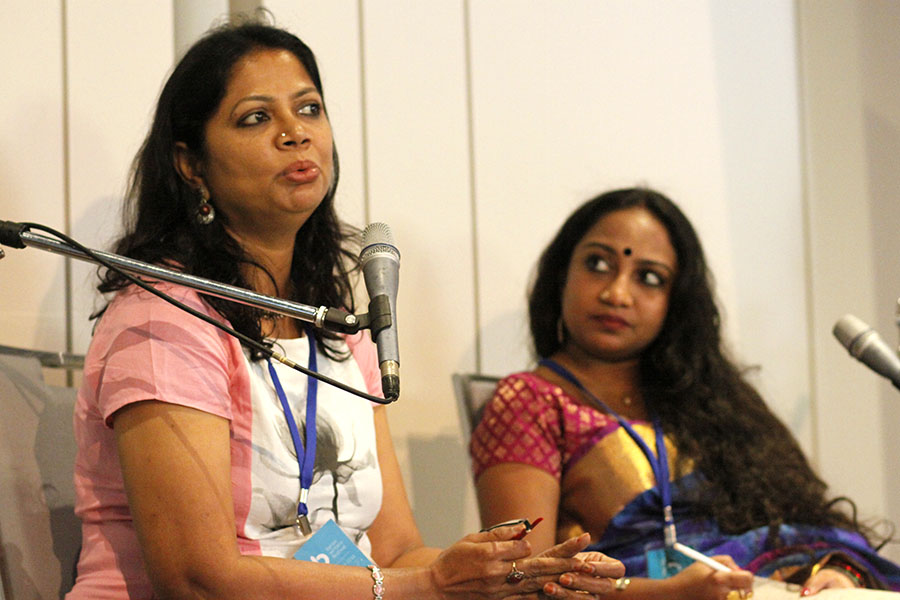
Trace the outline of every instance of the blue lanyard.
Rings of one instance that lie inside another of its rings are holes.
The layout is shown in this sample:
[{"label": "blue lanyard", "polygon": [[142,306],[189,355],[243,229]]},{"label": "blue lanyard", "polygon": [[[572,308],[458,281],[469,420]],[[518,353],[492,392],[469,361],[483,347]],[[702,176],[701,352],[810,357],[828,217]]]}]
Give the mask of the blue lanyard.
[{"label": "blue lanyard", "polygon": [[666,546],[671,547],[677,540],[672,505],[667,452],[661,423],[655,415],[652,420],[656,439],[656,456],[651,450],[644,439],[636,432],[630,423],[619,415],[586,388],[577,377],[560,364],[550,359],[542,359],[539,364],[550,369],[574,385],[583,393],[604,409],[607,413],[616,419],[640,448],[645,455],[652,469],[663,504],[663,511],[665,523],[664,534]]},{"label": "blue lanyard", "polygon": [[[308,524],[308,508],[306,504],[313,477],[313,471],[315,462],[317,434],[316,426],[317,386],[318,380],[308,375],[308,385],[306,405],[306,416],[305,431],[307,444],[304,448],[297,426],[285,393],[271,360],[267,359],[268,369],[277,394],[283,409],[300,467],[300,497],[298,502],[296,522],[297,527],[301,527],[301,522]],[[317,368],[316,346],[315,337],[311,329],[306,327],[306,336],[309,341],[309,352],[308,369],[315,372]]]}]

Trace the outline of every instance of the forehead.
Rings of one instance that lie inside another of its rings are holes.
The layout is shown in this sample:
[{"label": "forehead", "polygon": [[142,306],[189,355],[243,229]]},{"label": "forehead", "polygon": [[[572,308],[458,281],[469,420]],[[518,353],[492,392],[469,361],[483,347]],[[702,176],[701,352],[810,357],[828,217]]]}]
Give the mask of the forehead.
[{"label": "forehead", "polygon": [[676,263],[676,256],[667,228],[650,212],[642,206],[614,211],[601,217],[586,233],[576,247],[576,251],[592,245],[599,244],[610,247],[618,253],[622,253],[628,247],[636,259],[656,261],[674,267]]},{"label": "forehead", "polygon": [[226,87],[226,97],[239,97],[258,94],[270,95],[280,90],[296,91],[300,87],[314,87],[311,78],[298,58],[291,52],[285,49],[258,49],[247,54],[234,64]]}]

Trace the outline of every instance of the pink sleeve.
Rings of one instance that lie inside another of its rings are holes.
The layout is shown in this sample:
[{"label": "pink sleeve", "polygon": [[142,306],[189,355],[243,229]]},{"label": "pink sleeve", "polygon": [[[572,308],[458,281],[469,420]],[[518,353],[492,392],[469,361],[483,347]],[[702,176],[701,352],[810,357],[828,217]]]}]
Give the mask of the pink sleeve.
[{"label": "pink sleeve", "polygon": [[377,357],[377,350],[369,335],[363,330],[347,337],[346,342],[363,375],[366,384],[367,392],[372,395],[383,398],[383,393],[381,385],[381,374]]},{"label": "pink sleeve", "polygon": [[[124,405],[150,399],[193,407],[228,419],[232,418],[231,388],[232,380],[242,361],[239,343],[227,334],[148,292],[133,287],[120,292],[99,321],[86,362],[85,378],[94,388],[97,407],[108,426],[110,416]],[[159,288],[195,309],[222,320],[193,290],[162,283]]]},{"label": "pink sleeve", "polygon": [[562,454],[560,449],[562,441],[558,415],[550,402],[534,390],[526,379],[513,375],[500,381],[490,402],[486,405],[484,414],[479,424],[473,432],[470,447],[473,472],[476,480],[486,468],[503,463],[523,463],[542,469],[559,479],[561,475]]}]

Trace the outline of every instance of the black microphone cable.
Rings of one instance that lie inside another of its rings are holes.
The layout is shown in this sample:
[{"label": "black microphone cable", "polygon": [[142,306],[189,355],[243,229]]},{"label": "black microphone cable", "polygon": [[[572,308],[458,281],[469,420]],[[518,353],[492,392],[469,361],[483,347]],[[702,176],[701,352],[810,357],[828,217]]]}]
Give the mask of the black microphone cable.
[{"label": "black microphone cable", "polygon": [[[322,374],[312,371],[265,345],[239,332],[208,315],[204,314],[157,289],[149,283],[110,263],[90,249],[65,234],[45,225],[28,222],[14,223],[1,221],[3,232],[0,242],[18,248],[24,248],[25,245],[18,236],[32,228],[48,233],[71,247],[88,256],[94,261],[106,268],[120,274],[134,284],[182,310],[216,327],[239,340],[243,345],[298,371],[361,398],[380,404],[391,404],[393,400],[378,397],[362,391]],[[10,237],[11,233],[19,240],[16,244]]]}]

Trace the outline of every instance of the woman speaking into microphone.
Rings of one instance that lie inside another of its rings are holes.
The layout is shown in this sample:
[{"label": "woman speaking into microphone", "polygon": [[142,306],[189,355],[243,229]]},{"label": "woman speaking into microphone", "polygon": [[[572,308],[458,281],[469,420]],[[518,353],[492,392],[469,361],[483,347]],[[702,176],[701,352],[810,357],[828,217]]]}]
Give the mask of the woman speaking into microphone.
[{"label": "woman speaking into microphone", "polygon": [[[244,349],[235,337],[179,309],[113,271],[105,271],[97,288],[111,299],[98,316],[76,408],[76,510],[83,523],[83,543],[76,584],[68,599],[318,599],[539,598],[584,598],[610,589],[623,565],[598,553],[579,553],[588,543],[587,535],[571,539],[534,558],[518,524],[470,535],[444,551],[425,547],[413,520],[391,441],[385,409],[264,358],[262,351]],[[358,266],[356,238],[338,222],[334,207],[338,163],[318,69],[312,51],[294,35],[265,23],[249,22],[218,27],[196,43],[173,70],[161,93],[149,133],[135,161],[128,197],[126,230],[113,249],[118,254],[289,300],[354,310],[351,278]],[[368,339],[308,329],[296,320],[214,298],[174,284],[153,283],[155,289],[322,374],[377,396],[381,392],[374,347]]]}]

